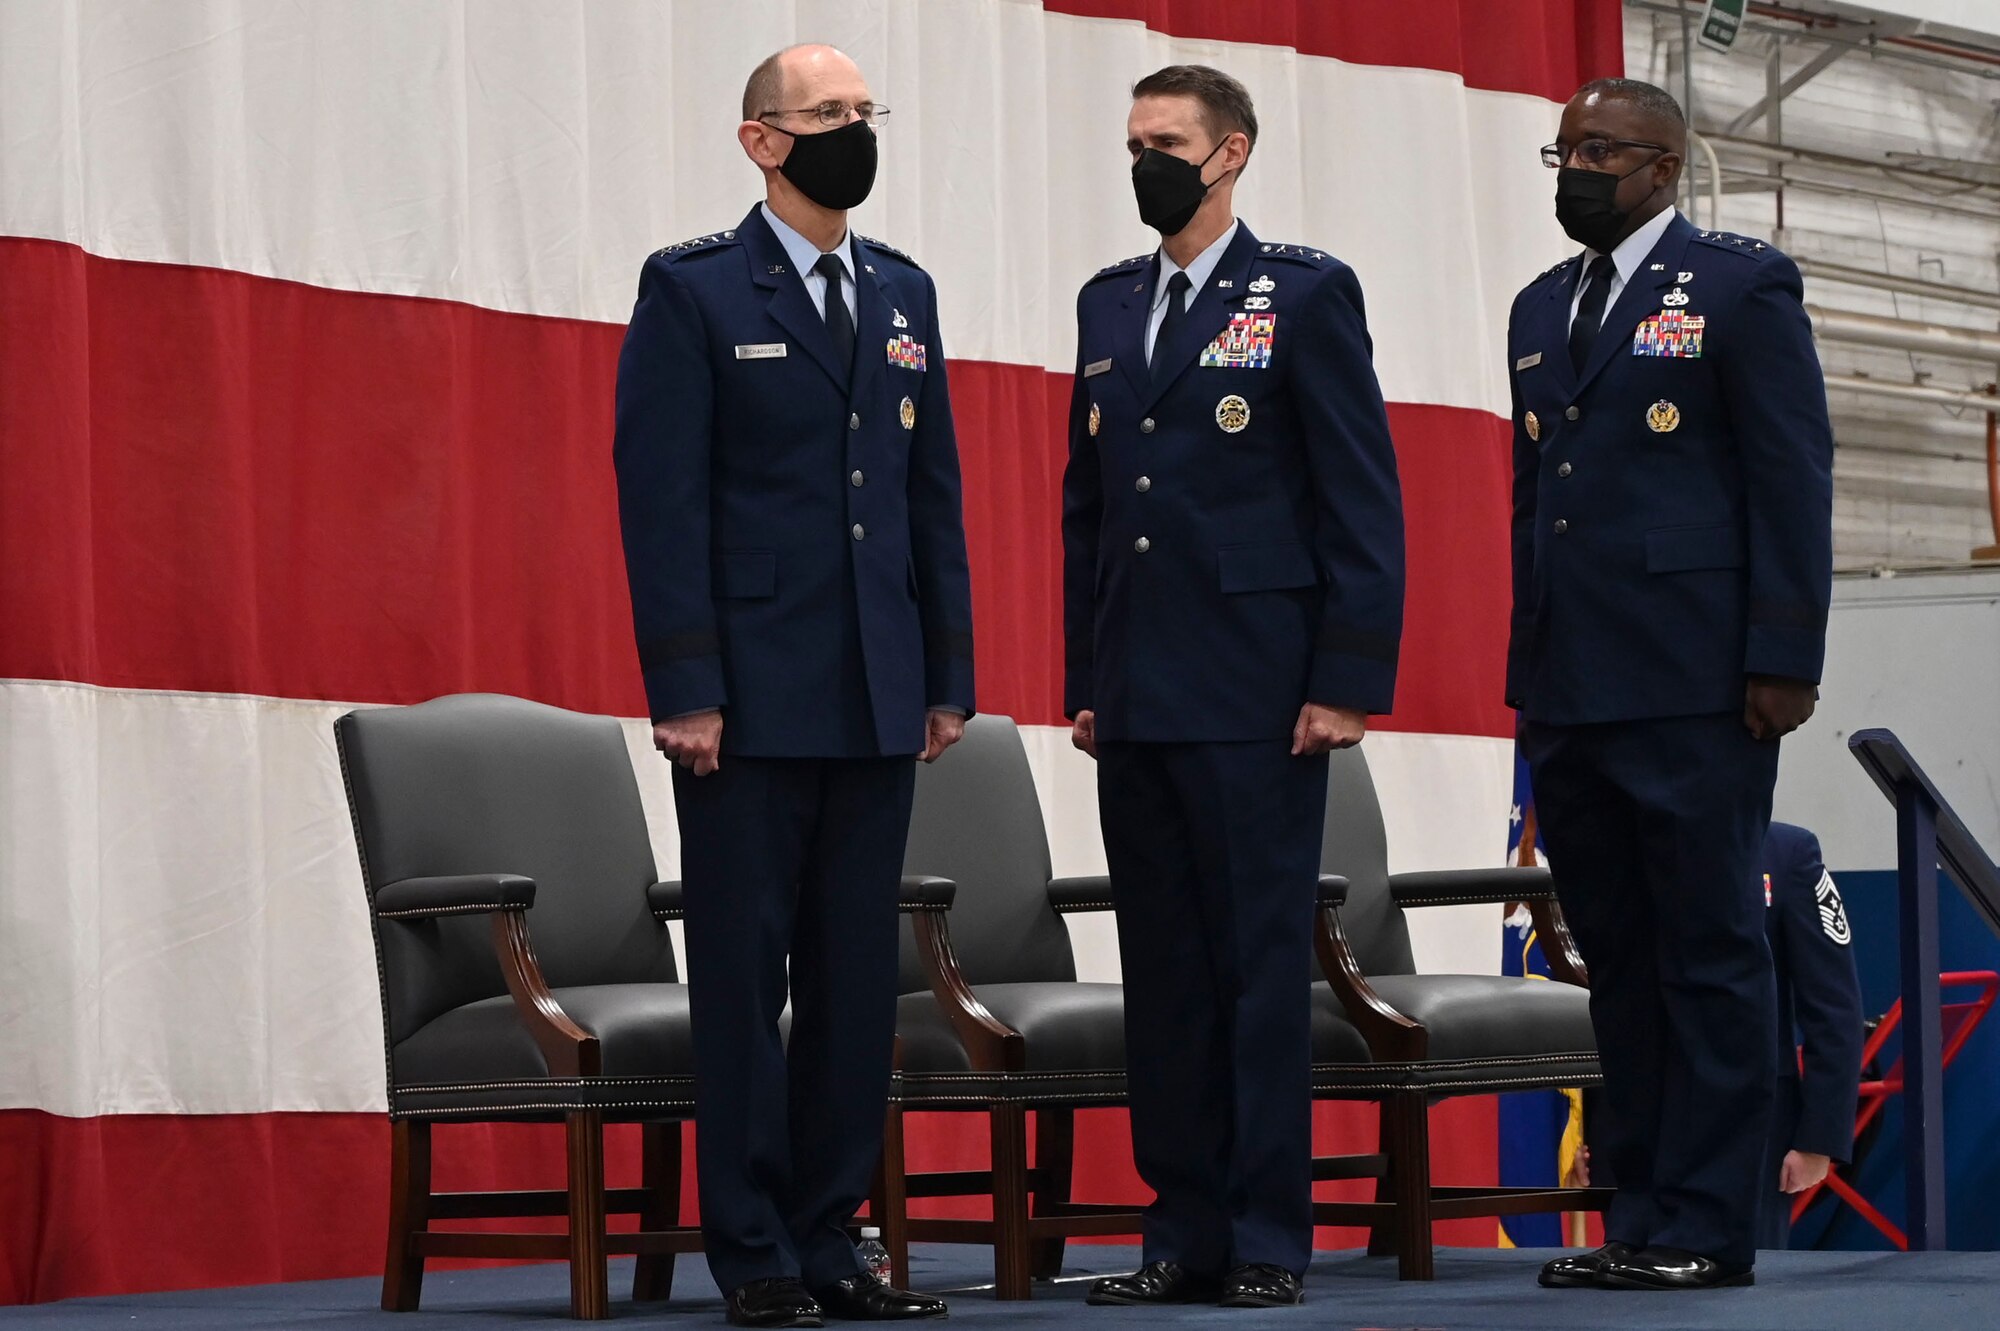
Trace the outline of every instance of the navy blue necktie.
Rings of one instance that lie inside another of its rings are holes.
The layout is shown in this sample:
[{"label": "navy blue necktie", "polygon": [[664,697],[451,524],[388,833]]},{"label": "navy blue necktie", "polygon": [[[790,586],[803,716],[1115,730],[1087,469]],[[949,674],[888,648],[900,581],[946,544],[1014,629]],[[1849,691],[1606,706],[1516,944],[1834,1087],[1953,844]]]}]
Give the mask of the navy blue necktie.
[{"label": "navy blue necktie", "polygon": [[1192,283],[1185,271],[1178,271],[1170,277],[1167,286],[1166,309],[1153,343],[1153,350],[1148,364],[1156,368],[1160,363],[1159,356],[1170,343],[1178,327],[1185,319],[1184,298]]},{"label": "navy blue necktie", "polygon": [[837,254],[821,254],[813,269],[825,279],[824,316],[836,364],[844,374],[851,374],[856,336],[854,324],[843,295],[842,282],[845,270]]},{"label": "navy blue necktie", "polygon": [[1569,331],[1569,352],[1574,371],[1580,374],[1588,360],[1592,347],[1603,322],[1611,283],[1617,272],[1613,259],[1608,255],[1601,255],[1590,264],[1585,274],[1585,283],[1577,311]]}]

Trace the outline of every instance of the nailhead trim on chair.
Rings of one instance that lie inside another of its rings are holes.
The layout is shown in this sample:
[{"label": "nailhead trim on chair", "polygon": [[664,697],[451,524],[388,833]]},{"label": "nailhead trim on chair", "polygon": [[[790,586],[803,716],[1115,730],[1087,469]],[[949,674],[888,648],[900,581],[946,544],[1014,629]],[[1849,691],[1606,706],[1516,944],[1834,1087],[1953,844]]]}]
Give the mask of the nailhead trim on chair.
[{"label": "nailhead trim on chair", "polygon": [[500,911],[521,911],[527,908],[522,904],[468,904],[429,908],[411,908],[400,910],[375,912],[377,919],[438,916],[454,914],[477,913],[492,913]]}]

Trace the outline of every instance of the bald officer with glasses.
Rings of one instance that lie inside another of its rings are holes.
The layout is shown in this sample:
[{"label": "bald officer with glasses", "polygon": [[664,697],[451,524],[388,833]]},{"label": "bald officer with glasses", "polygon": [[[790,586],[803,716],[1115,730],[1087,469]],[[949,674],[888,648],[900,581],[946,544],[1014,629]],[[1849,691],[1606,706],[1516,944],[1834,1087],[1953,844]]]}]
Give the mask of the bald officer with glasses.
[{"label": "bald officer with glasses", "polygon": [[[666,248],[647,262],[618,370],[615,460],[638,651],[658,747],[671,760],[682,851],[697,1093],[698,1174],[706,1256],[736,1326],[819,1326],[825,1316],[872,1320],[943,1316],[943,1301],[887,1288],[864,1271],[846,1231],[877,1163],[891,1068],[897,971],[897,897],[918,757],[933,761],[959,737],[973,706],[971,607],[955,439],[932,280],[903,253],[849,231],[846,212],[868,196],[876,170],[875,126],[887,115],[852,62],[833,48],[809,45],[771,56],[749,78],[737,138],[766,181],[767,197],[732,229]],[[788,1047],[777,1025],[789,998],[793,1018]]]},{"label": "bald officer with glasses", "polygon": [[1797,266],[1762,240],[1694,228],[1672,208],[1687,139],[1680,107],[1661,89],[1628,80],[1599,80],[1576,93],[1543,160],[1558,171],[1556,218],[1584,251],[1538,277],[1514,301],[1508,345],[1514,416],[1513,612],[1505,697],[1522,715],[1522,735],[1557,889],[1587,965],[1604,1083],[1596,1145],[1617,1183],[1602,1250],[1548,1263],[1543,1285],[1684,1290],[1752,1283],[1757,1208],[1770,1184],[1761,1162],[1773,1091],[1775,997],[1755,862],[1769,821],[1780,739],[1813,713],[1830,594],[1832,437]]}]

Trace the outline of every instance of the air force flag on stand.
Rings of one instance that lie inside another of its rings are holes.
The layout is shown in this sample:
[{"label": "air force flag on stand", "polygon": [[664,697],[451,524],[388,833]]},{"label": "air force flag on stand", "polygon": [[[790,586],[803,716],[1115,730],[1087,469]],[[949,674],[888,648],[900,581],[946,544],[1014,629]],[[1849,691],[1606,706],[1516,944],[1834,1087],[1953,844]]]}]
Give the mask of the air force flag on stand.
[{"label": "air force flag on stand", "polygon": [[[1581,1092],[1570,1090],[1521,1092],[1499,1096],[1499,1181],[1502,1186],[1555,1186],[1571,1173],[1582,1141]],[[1544,861],[1526,761],[1517,748],[1513,797],[1509,817],[1507,863],[1531,865]],[[1502,975],[1547,979],[1549,973],[1528,908],[1518,904],[1502,927]],[[1566,1244],[1559,1214],[1530,1214],[1500,1219],[1498,1241],[1501,1247],[1554,1247]]]}]

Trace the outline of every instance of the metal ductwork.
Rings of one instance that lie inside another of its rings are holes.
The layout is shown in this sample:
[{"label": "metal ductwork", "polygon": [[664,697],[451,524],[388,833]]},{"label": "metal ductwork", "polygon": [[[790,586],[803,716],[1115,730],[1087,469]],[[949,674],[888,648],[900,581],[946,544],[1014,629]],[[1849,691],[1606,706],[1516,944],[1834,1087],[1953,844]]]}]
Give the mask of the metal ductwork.
[{"label": "metal ductwork", "polygon": [[1842,390],[1914,402],[1920,402],[1986,412],[2000,411],[2000,395],[1979,392],[1972,390],[1869,378],[1865,376],[1828,374],[1824,377],[1828,390]]},{"label": "metal ductwork", "polygon": [[2000,362],[2000,333],[1832,310],[1809,302],[1805,305],[1816,339],[1847,343],[1983,362]]},{"label": "metal ductwork", "polygon": [[1818,259],[1792,255],[1793,259],[1804,275],[1822,280],[1996,310],[2000,310],[2000,292],[1990,292],[1912,277],[1888,274],[1846,266]]}]

